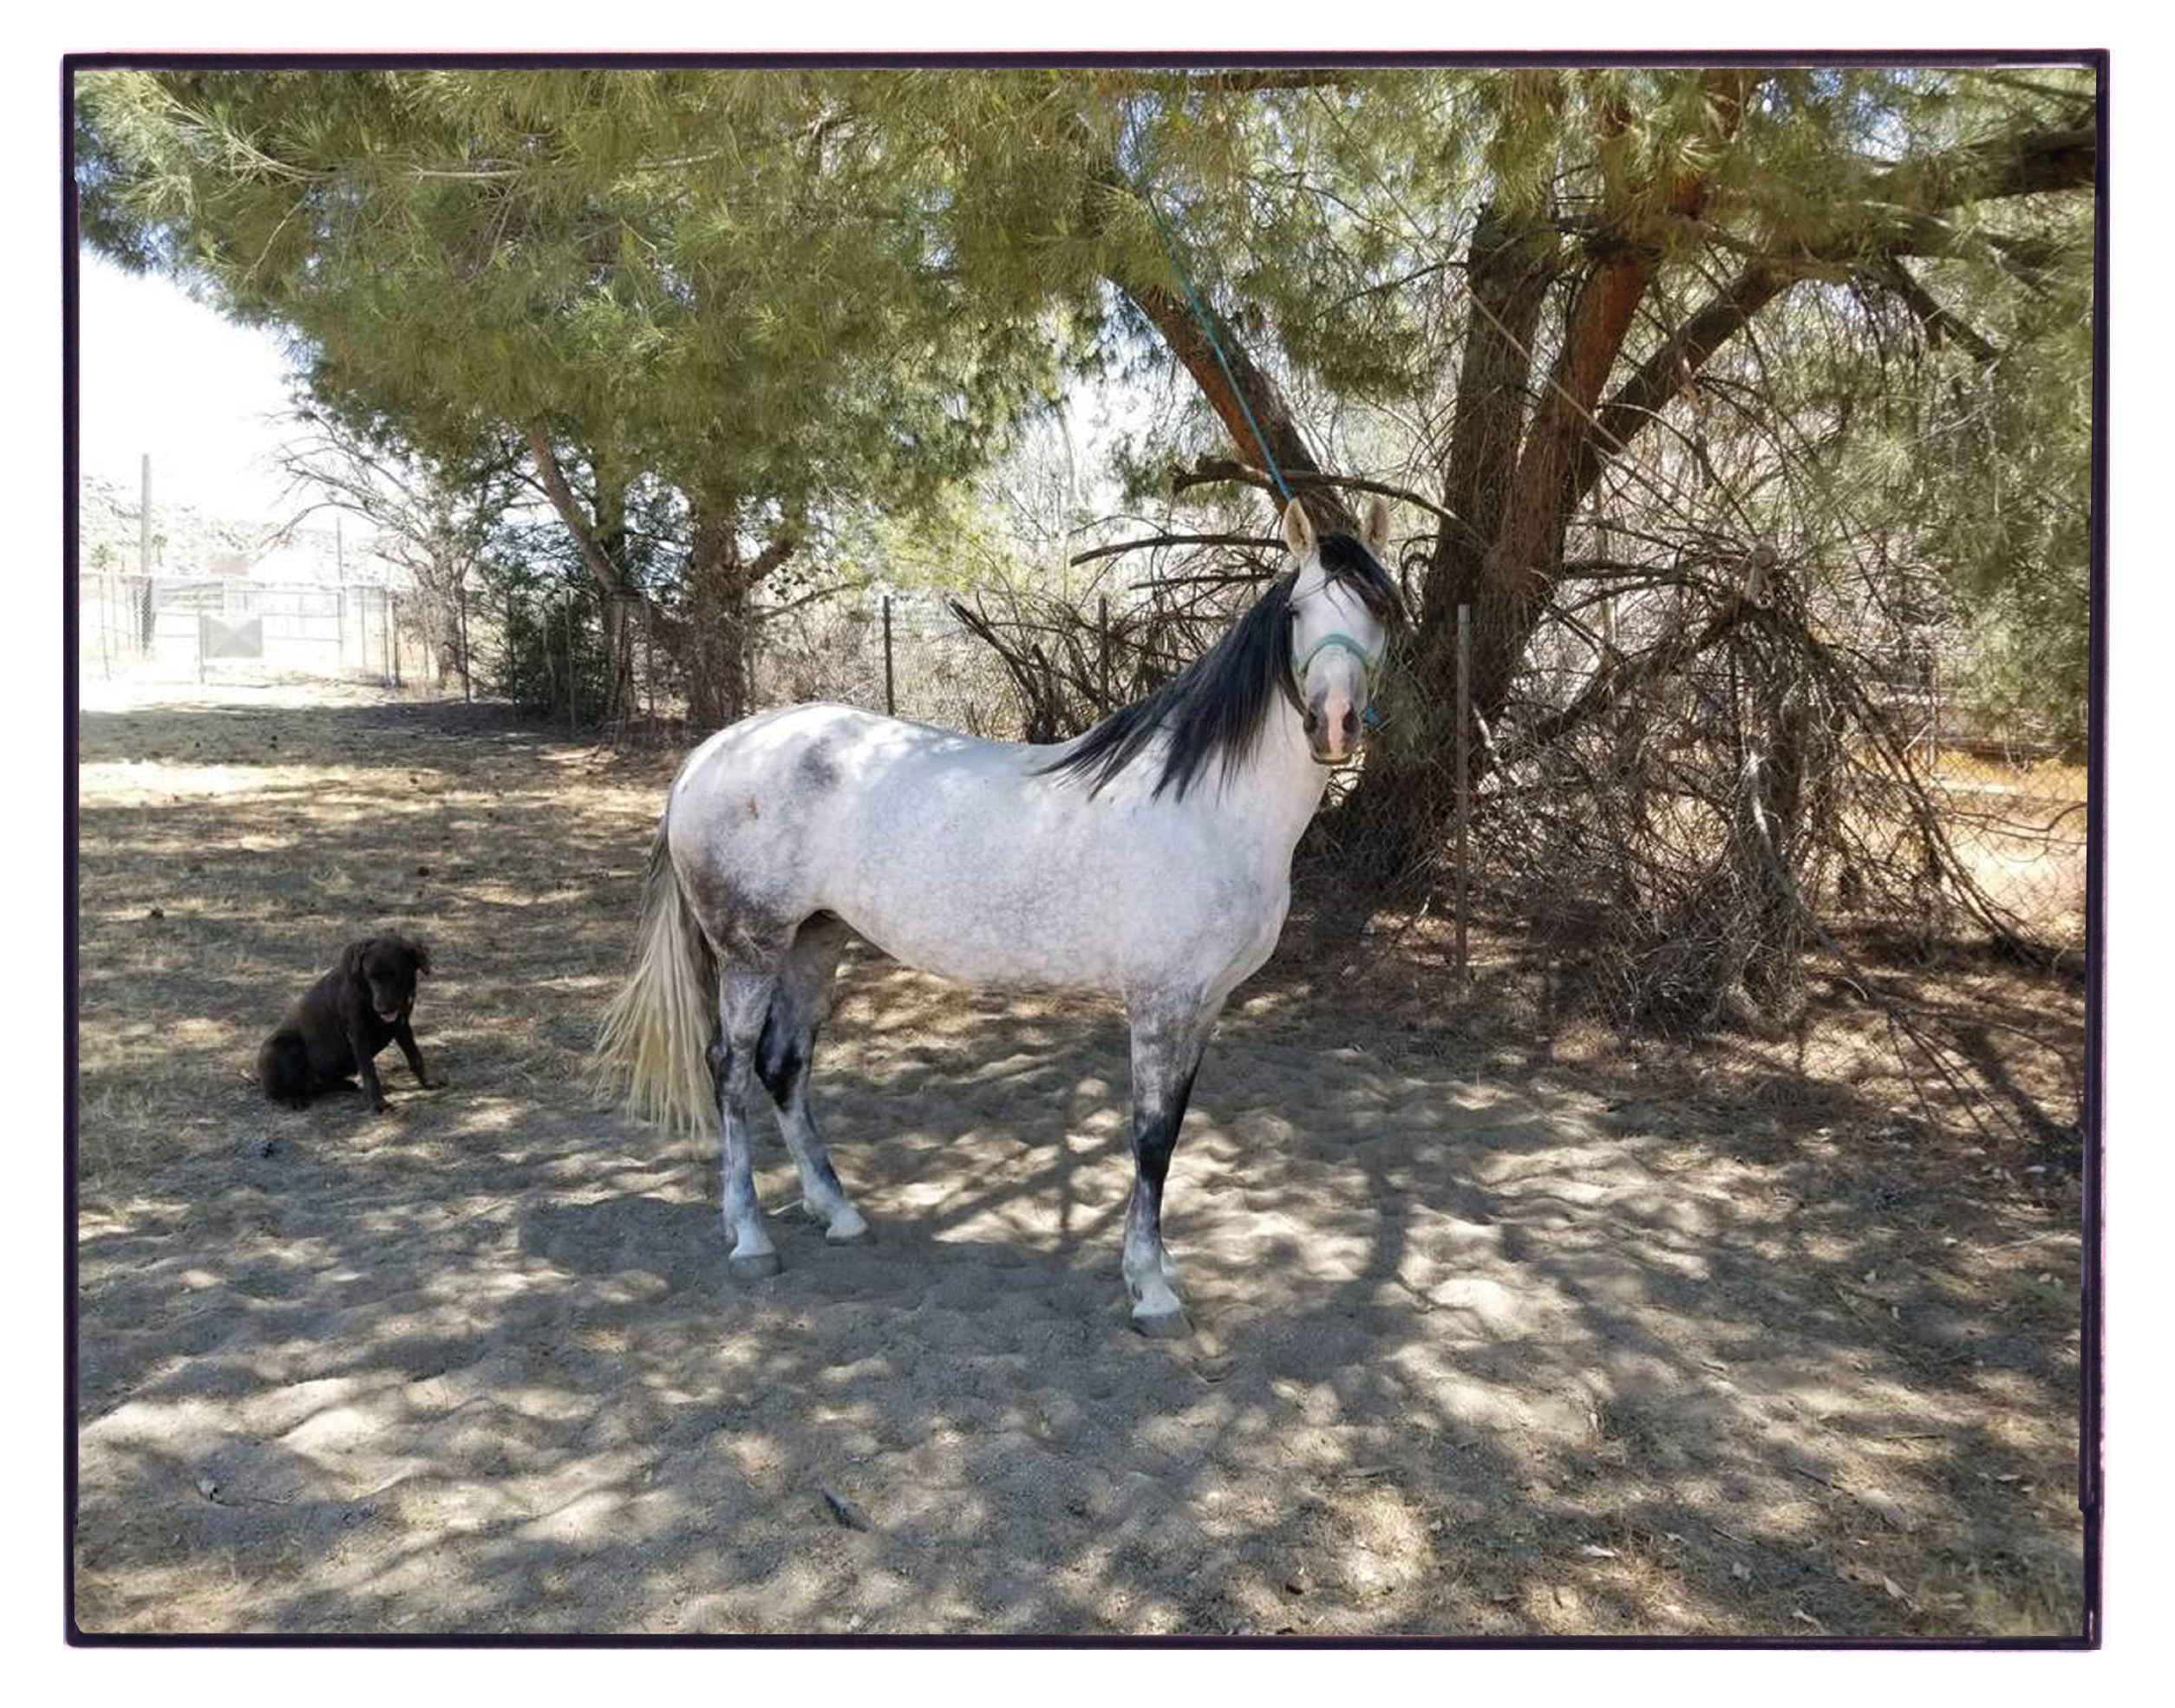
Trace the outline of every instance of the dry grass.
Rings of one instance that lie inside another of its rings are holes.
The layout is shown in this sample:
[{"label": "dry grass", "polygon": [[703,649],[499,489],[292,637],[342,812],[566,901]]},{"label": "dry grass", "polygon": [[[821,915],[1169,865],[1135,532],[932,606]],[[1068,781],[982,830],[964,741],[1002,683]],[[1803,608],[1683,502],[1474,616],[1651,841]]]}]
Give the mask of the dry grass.
[{"label": "dry grass", "polygon": [[[872,1253],[794,1253],[770,1293],[736,1292],[715,1273],[713,1175],[586,1106],[578,1078],[627,955],[647,837],[676,753],[615,755],[482,712],[266,688],[176,706],[117,697],[85,715],[78,1146],[88,1477],[78,1594],[125,1628],[1012,1629],[1933,1636],[2074,1633],[2081,1621],[2082,1536],[2074,1493],[2081,1250],[2075,1183],[2041,1162],[2031,1135],[2070,1118],[2082,1025],[2074,987],[1969,958],[1884,973],[2004,1086],[2001,1122],[1974,1121],[1834,990],[1774,1035],[1630,1040],[1584,1017],[1569,980],[1508,932],[1475,931],[1472,994],[1452,991],[1441,921],[1300,919],[1225,1022],[1179,1164],[1202,1333],[1167,1353],[1104,1320],[1122,1190],[1122,1039],[1110,1014],[967,995],[857,956],[828,1051],[842,1167],[885,1232]],[[419,1030],[449,1092],[421,1095],[390,1066],[393,1117],[269,1115],[246,1077],[261,1031],[347,935],[382,923],[419,930],[439,956]],[[225,1504],[195,1493],[198,1461],[128,1444],[130,1420],[161,1415],[219,1431],[221,1475],[316,1478],[288,1504]],[[877,1535],[840,1533],[804,1500],[809,1478],[843,1483],[885,1521]]]}]

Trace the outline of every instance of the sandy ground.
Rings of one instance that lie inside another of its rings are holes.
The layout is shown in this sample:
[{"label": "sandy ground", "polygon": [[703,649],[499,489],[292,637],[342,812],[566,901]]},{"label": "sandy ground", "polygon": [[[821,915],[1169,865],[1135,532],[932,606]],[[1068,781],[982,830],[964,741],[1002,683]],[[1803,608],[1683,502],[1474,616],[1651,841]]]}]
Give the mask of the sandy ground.
[{"label": "sandy ground", "polygon": [[[1235,1003],[1200,1075],[1166,1213],[1197,1331],[1171,1344],[1129,1333],[1117,1261],[1126,1189],[1124,1033],[1114,1010],[978,997],[855,951],[817,1068],[817,1111],[878,1243],[833,1250],[801,1216],[783,1146],[767,1131],[757,1175],[787,1268],[753,1286],[727,1279],[713,1158],[590,1105],[574,1079],[630,946],[638,866],[674,755],[612,756],[484,710],[289,688],[130,690],[89,684],[82,720],[75,1618],[86,1632],[1645,1633],[1883,1637],[2074,1632],[2081,1617],[2076,1207],[1981,1152],[1912,1142],[1880,1099],[1826,1080],[1773,1095],[1657,1093],[1631,1064],[1566,1066],[1355,1000],[1336,962],[1282,959]],[[265,1105],[248,1078],[254,1046],[285,1002],[353,935],[394,923],[421,934],[437,958],[415,1025],[445,1090],[423,1093],[388,1052],[389,1116],[338,1097],[299,1115]]]}]

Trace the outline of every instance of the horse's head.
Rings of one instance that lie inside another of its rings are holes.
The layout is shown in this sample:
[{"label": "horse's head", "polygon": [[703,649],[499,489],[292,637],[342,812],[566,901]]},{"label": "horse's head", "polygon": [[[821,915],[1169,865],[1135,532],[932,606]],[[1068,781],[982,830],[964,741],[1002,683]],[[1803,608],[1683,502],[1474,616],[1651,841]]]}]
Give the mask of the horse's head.
[{"label": "horse's head", "polygon": [[1369,505],[1363,541],[1336,532],[1319,537],[1297,499],[1289,503],[1283,518],[1282,534],[1297,567],[1289,600],[1292,680],[1313,757],[1319,764],[1339,765],[1356,757],[1363,734],[1374,676],[1383,662],[1393,632],[1406,620],[1395,584],[1380,564],[1390,528],[1388,505],[1379,497]]}]

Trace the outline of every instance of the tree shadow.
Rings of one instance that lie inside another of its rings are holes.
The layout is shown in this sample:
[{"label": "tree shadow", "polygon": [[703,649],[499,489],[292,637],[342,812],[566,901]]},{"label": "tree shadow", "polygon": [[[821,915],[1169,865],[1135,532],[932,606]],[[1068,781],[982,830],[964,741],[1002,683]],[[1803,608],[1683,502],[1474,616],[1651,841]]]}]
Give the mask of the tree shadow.
[{"label": "tree shadow", "polygon": [[[2077,1383],[2075,1242],[1999,1173],[1963,1177],[1953,1157],[1866,1138],[1884,1112],[1826,1085],[1827,1136],[1657,1096],[1646,1076],[1476,1044],[1457,1054],[1284,966],[1240,994],[1200,1073],[1167,1212],[1196,1330],[1169,1344],[1131,1333],[1117,1262],[1125,1192],[1125,1033],[1114,1010],[958,992],[856,949],[815,1070],[815,1106],[877,1243],[828,1247],[766,1124],[758,1173],[785,1270],[748,1286],[726,1275],[714,1156],[591,1106],[573,1078],[630,936],[638,864],[669,757],[634,764],[414,716],[382,727],[339,707],[281,746],[372,776],[363,812],[301,788],[85,808],[75,1617],[87,1631],[1424,1634],[1649,1633],[1918,1638],[2080,1628],[2082,1538],[2072,1494]],[[421,805],[460,814],[459,876],[411,893],[415,922],[441,951],[418,1029],[453,1088],[425,1095],[390,1068],[391,1117],[333,1102],[297,1117],[265,1107],[236,1071],[284,988],[309,975],[336,904],[373,893],[413,771],[442,779]],[[220,764],[265,732],[218,717],[177,723]],[[114,897],[128,889],[186,897],[149,929]],[[258,853],[269,807],[302,814],[305,836]],[[402,753],[351,761],[391,731]]]}]

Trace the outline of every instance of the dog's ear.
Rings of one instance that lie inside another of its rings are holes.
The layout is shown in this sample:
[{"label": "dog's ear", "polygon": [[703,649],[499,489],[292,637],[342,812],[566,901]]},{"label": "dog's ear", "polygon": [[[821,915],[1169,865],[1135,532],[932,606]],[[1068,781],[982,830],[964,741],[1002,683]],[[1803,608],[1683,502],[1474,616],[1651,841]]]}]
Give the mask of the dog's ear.
[{"label": "dog's ear", "polygon": [[376,939],[371,938],[357,941],[347,946],[342,954],[336,969],[343,978],[359,982],[362,981],[362,963],[364,954]]},{"label": "dog's ear", "polygon": [[432,972],[429,949],[420,939],[408,939],[409,946],[412,950],[415,971],[418,975],[428,975]]}]

